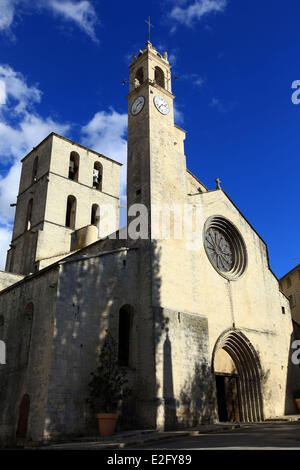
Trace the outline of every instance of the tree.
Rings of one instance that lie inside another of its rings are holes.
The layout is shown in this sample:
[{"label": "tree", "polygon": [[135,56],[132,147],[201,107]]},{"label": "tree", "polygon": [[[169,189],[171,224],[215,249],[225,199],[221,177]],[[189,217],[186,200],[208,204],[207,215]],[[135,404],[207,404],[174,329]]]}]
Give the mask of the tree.
[{"label": "tree", "polygon": [[89,384],[90,394],[89,402],[92,408],[95,412],[112,413],[116,412],[120,400],[129,395],[129,389],[124,386],[127,384],[126,375],[126,369],[119,367],[118,360],[118,351],[117,344],[113,337],[107,332],[99,357],[99,364],[95,373],[91,373],[92,379]]}]

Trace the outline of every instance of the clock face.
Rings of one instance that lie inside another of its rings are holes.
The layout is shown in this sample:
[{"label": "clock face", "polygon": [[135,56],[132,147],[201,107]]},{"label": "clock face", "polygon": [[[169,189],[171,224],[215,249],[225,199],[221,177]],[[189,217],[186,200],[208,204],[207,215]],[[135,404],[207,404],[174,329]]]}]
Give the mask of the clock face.
[{"label": "clock face", "polygon": [[164,115],[166,115],[168,114],[170,110],[169,106],[167,102],[162,96],[156,95],[154,98],[154,104],[155,106],[158,110],[160,112]]},{"label": "clock face", "polygon": [[137,115],[143,108],[145,103],[145,99],[144,96],[138,96],[140,97],[136,98],[132,105],[131,109],[131,113],[134,115]]}]

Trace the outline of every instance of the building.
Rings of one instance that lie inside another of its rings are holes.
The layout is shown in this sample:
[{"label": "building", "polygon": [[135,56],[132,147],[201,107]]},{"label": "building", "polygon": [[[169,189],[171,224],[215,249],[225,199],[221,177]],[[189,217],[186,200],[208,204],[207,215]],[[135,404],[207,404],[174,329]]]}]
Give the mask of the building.
[{"label": "building", "polygon": [[289,298],[292,317],[295,322],[300,326],[300,264],[299,264],[280,279],[280,286],[283,293]]},{"label": "building", "polygon": [[[11,247],[7,254],[6,271],[25,275],[36,272],[81,247],[113,232],[118,227],[119,213],[119,196],[120,164],[107,157],[56,134],[52,133],[22,159],[22,171],[16,207],[15,219]],[[116,218],[105,225],[98,226],[100,217],[100,209],[102,205],[107,206],[111,205]],[[105,179],[101,177],[105,172]]]},{"label": "building", "polygon": [[[7,364],[0,366],[0,432],[2,443],[23,437],[35,441],[78,435],[91,435],[96,425],[87,403],[89,380],[108,329],[126,352],[121,359],[126,366],[133,393],[123,406],[120,424],[123,428],[149,428],[168,429],[218,421],[259,421],[295,411],[290,389],[290,342],[293,329],[288,298],[280,291],[278,280],[270,269],[266,244],[223,190],[218,180],[216,189],[210,191],[187,169],[184,149],[185,131],[174,124],[173,101],[170,66],[166,52],[162,56],[148,41],[145,48],[131,58],[128,103],[128,158],[127,181],[128,218],[127,229],[117,230],[112,226],[117,221],[119,198],[119,167],[117,163],[53,133],[24,159],[11,249],[8,253],[7,269],[0,276],[0,338],[7,344]],[[106,204],[111,208],[112,216],[107,228],[102,233],[102,209]],[[95,241],[94,223],[100,227]]]}]

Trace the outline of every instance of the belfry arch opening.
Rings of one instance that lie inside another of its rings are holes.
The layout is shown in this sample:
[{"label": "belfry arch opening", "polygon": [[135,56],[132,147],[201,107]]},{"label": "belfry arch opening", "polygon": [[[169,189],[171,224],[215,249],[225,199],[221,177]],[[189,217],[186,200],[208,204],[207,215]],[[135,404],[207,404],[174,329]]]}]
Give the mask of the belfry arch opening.
[{"label": "belfry arch opening", "polygon": [[155,69],[155,82],[160,86],[163,88],[165,88],[165,79],[163,70],[159,67],[156,66]]},{"label": "belfry arch opening", "polygon": [[213,354],[212,367],[216,382],[217,400],[219,421],[224,422],[256,422],[263,421],[263,409],[261,387],[261,368],[259,359],[255,350],[250,342],[243,333],[237,330],[230,330],[220,336],[216,343]]},{"label": "belfry arch opening", "polygon": [[69,195],[67,199],[66,215],[66,219],[65,223],[66,227],[68,227],[72,229],[75,229],[76,209],[76,199],[74,196],[70,195]]},{"label": "belfry arch opening", "polygon": [[70,154],[69,165],[69,171],[68,178],[72,180],[77,182],[78,181],[79,163],[79,154],[76,152],[72,151]]},{"label": "belfry arch opening", "polygon": [[100,208],[98,204],[94,204],[92,205],[91,214],[91,225],[93,225],[97,227],[99,232],[100,218]]},{"label": "belfry arch opening", "polygon": [[144,76],[143,69],[141,66],[136,72],[135,79],[136,79],[138,83],[137,83],[139,87],[144,81]]},{"label": "belfry arch opening", "polygon": [[101,163],[100,162],[96,162],[94,163],[93,174],[93,188],[98,189],[96,190],[102,191],[102,187],[103,171],[103,167]]},{"label": "belfry arch opening", "polygon": [[32,215],[33,203],[33,199],[31,198],[28,203],[27,208],[25,224],[25,231],[29,231],[31,229],[32,223]]},{"label": "belfry arch opening", "polygon": [[37,180],[38,164],[38,156],[36,156],[36,157],[33,164],[32,179],[32,183],[36,182]]}]

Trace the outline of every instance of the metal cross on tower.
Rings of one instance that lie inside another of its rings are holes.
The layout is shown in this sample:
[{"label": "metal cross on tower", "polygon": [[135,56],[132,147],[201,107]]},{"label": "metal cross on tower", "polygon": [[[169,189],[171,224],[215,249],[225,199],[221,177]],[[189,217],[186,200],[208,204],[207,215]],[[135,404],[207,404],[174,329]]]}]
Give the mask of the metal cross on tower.
[{"label": "metal cross on tower", "polygon": [[150,16],[147,18],[149,19],[144,21],[148,24],[149,30],[149,32],[146,37],[147,37],[150,42],[150,38],[151,28],[152,27],[154,26],[152,25],[150,20]]}]

